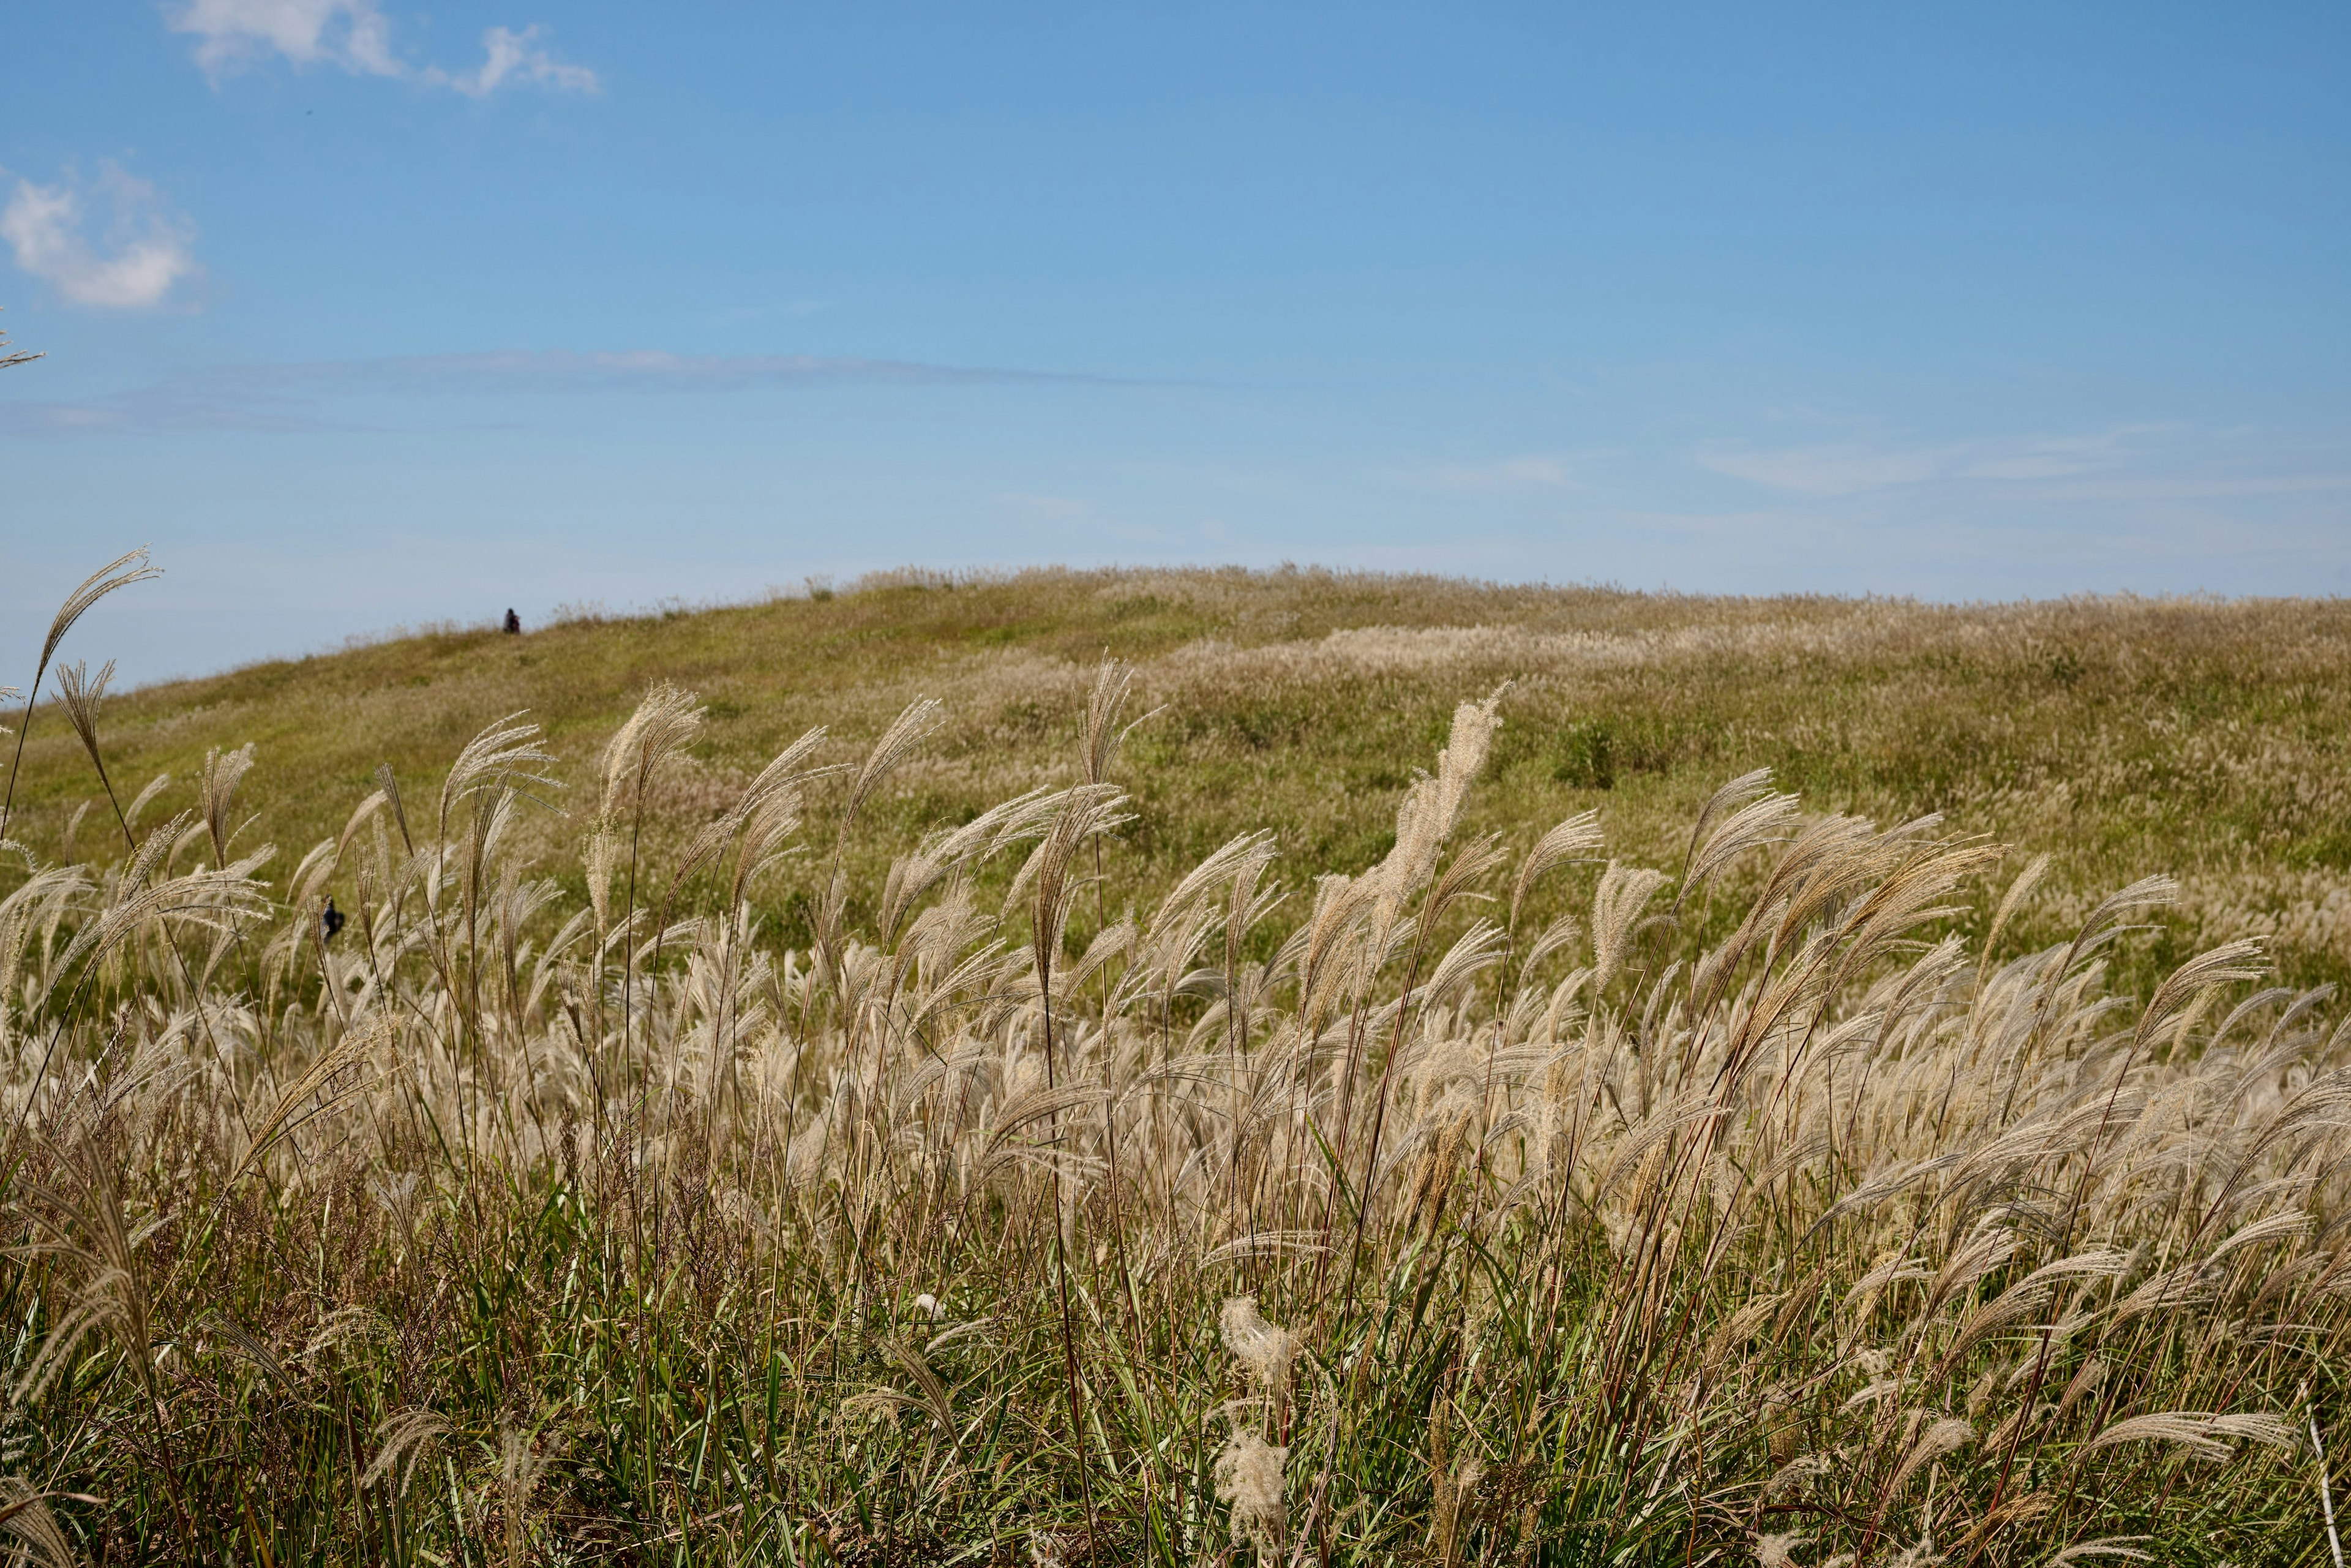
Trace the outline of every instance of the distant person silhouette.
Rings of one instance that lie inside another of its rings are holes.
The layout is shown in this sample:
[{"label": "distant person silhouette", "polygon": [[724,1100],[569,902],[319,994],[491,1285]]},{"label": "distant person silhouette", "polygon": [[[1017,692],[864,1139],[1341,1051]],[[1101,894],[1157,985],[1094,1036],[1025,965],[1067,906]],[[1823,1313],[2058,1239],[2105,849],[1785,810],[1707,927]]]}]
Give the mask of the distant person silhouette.
[{"label": "distant person silhouette", "polygon": [[511,606],[506,612],[503,626],[504,632],[507,634],[520,634],[522,628],[518,614]]},{"label": "distant person silhouette", "polygon": [[330,894],[326,901],[319,916],[319,925],[322,943],[332,939],[345,925],[345,916],[336,906]]}]

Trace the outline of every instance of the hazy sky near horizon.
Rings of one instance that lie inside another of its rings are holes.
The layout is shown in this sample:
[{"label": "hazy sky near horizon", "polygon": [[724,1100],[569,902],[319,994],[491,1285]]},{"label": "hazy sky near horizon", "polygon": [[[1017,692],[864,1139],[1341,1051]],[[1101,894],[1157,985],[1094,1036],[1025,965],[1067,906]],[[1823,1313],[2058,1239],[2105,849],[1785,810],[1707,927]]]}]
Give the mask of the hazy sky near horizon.
[{"label": "hazy sky near horizon", "polygon": [[2351,18],[2342,5],[1843,6],[654,6],[536,0],[171,0],[11,7],[0,136],[0,325],[45,361],[0,372],[0,605],[22,662],[72,581],[120,549],[148,542],[169,575],[94,612],[74,646],[142,680],[309,650],[403,622],[717,598],[893,566],[1294,561],[1709,591],[1886,592],[1958,600],[2097,591],[2351,592]]}]

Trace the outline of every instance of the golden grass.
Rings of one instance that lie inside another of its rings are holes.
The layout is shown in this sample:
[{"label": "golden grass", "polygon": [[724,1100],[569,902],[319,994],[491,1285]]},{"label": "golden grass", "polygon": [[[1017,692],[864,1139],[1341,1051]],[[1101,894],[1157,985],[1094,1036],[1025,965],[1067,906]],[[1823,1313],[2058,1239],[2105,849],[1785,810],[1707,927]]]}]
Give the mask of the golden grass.
[{"label": "golden grass", "polygon": [[[2336,1430],[2351,1316],[2343,1165],[2351,1146],[2351,1039],[2326,990],[2263,986],[2265,929],[2304,976],[2332,972],[2340,615],[2333,606],[2107,602],[1964,611],[1847,601],[1706,601],[1308,574],[1045,574],[986,584],[904,581],[734,612],[388,644],[105,701],[88,677],[28,746],[0,946],[11,1343],[4,1524],[33,1551],[119,1561],[1826,1563],[2325,1560],[2328,1494],[2307,1437]],[[121,800],[63,829],[103,763]],[[127,792],[164,767],[182,779],[135,807]],[[2002,858],[1992,830],[2055,853]]]}]

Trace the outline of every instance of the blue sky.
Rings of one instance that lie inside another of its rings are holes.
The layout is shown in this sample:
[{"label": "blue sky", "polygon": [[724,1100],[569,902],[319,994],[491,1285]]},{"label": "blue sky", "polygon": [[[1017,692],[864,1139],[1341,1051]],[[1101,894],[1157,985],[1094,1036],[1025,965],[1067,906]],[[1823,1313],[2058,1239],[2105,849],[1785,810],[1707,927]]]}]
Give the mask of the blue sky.
[{"label": "blue sky", "polygon": [[0,325],[47,360],[0,373],[0,607],[27,645],[70,582],[120,548],[151,542],[168,578],[102,606],[81,636],[138,679],[209,669],[428,620],[742,596],[877,567],[1290,560],[1709,591],[1830,591],[1963,599],[2098,591],[2351,592],[2351,11],[2318,5],[685,7],[457,0],[426,14],[389,0],[167,0],[161,5],[13,6],[0,134]]}]

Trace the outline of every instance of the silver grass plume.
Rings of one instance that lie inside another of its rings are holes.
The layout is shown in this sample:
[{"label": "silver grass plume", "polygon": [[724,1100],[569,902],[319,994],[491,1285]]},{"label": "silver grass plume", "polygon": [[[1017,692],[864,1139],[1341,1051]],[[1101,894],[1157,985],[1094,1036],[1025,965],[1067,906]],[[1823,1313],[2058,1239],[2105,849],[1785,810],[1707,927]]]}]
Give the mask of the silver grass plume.
[{"label": "silver grass plume", "polygon": [[1222,1342],[1269,1399],[1279,1402],[1287,1388],[1290,1367],[1301,1345],[1298,1335],[1266,1320],[1259,1312],[1254,1296],[1243,1295],[1227,1299],[1221,1310],[1219,1326]]},{"label": "silver grass plume", "polygon": [[2147,1562],[2156,1561],[2153,1553],[2139,1550],[2128,1543],[2152,1539],[2142,1534],[2106,1537],[2074,1543],[2061,1550],[2050,1559],[2049,1568],[2073,1568],[2076,1565],[2105,1558]]},{"label": "silver grass plume", "polygon": [[1613,861],[1604,873],[1594,892],[1592,925],[1593,949],[1592,989],[1595,994],[1604,989],[1624,964],[1638,934],[1647,927],[1641,915],[1656,893],[1668,880],[1665,873],[1650,869],[1628,867]]},{"label": "silver grass plume", "polygon": [[1553,870],[1599,848],[1605,840],[1596,810],[1588,810],[1565,820],[1542,835],[1526,855],[1513,884],[1510,904],[1510,925],[1515,929],[1526,897],[1541,878]]},{"label": "silver grass plume", "polygon": [[93,678],[88,674],[86,661],[58,667],[56,686],[68,721],[103,779],[105,772],[98,733],[99,710],[116,668],[114,661],[109,659]]},{"label": "silver grass plume", "polygon": [[2270,1413],[2222,1414],[2173,1411],[2146,1414],[2108,1425],[2085,1445],[2089,1452],[2131,1441],[2158,1441],[2177,1444],[2204,1456],[2218,1458],[2234,1458],[2236,1451],[2228,1439],[2241,1439],[2273,1448],[2291,1450],[2299,1444],[2297,1424]]},{"label": "silver grass plume", "polygon": [[1500,720],[1496,710],[1507,686],[1478,703],[1462,703],[1455,711],[1447,747],[1438,756],[1436,774],[1420,777],[1408,790],[1397,811],[1395,844],[1382,863],[1365,878],[1374,888],[1375,931],[1383,936],[1399,919],[1405,904],[1434,873],[1439,854],[1455,828],[1469,787],[1483,764]]},{"label": "silver grass plume", "polygon": [[1111,766],[1126,737],[1153,715],[1146,714],[1123,726],[1119,723],[1130,696],[1135,673],[1133,666],[1112,657],[1103,659],[1089,694],[1084,728],[1082,758],[1084,782],[1099,785],[1107,782]]},{"label": "silver grass plume", "polygon": [[227,851],[236,831],[231,821],[235,793],[255,762],[255,747],[251,741],[225,754],[216,747],[209,749],[200,777],[199,811],[214,848],[216,867],[226,865]]},{"label": "silver grass plume", "polygon": [[1252,1539],[1259,1542],[1260,1562],[1274,1559],[1288,1545],[1287,1508],[1284,1494],[1284,1470],[1290,1448],[1269,1444],[1252,1429],[1241,1427],[1215,1458],[1213,1475],[1217,1497],[1228,1506],[1231,1539],[1236,1547]]},{"label": "silver grass plume", "polygon": [[142,546],[120,557],[90,575],[70,593],[59,610],[44,642],[28,696],[24,722],[18,727],[15,757],[5,794],[0,796],[0,836],[5,836],[13,819],[13,794],[21,768],[23,748],[30,726],[32,705],[58,647],[78,620],[100,600],[120,588],[162,576],[161,570],[148,564],[148,549]]},{"label": "silver grass plume", "polygon": [[19,1477],[0,1478],[0,1531],[15,1538],[9,1561],[39,1564],[43,1568],[79,1568],[82,1560],[74,1550],[47,1504],[54,1498],[94,1504],[101,1500],[85,1495],[39,1490]]},{"label": "silver grass plume", "polygon": [[395,1493],[404,1493],[420,1463],[429,1457],[451,1428],[447,1419],[430,1407],[413,1406],[390,1414],[376,1428],[379,1448],[357,1483],[362,1490],[388,1482]]},{"label": "silver grass plume", "polygon": [[497,1484],[503,1516],[505,1557],[507,1568],[524,1568],[528,1553],[530,1508],[541,1479],[558,1455],[555,1445],[542,1447],[529,1431],[510,1425],[502,1431]]},{"label": "silver grass plume", "polygon": [[0,330],[0,369],[14,368],[46,357],[45,351],[35,351],[16,350],[12,348],[8,335],[5,330]]}]

